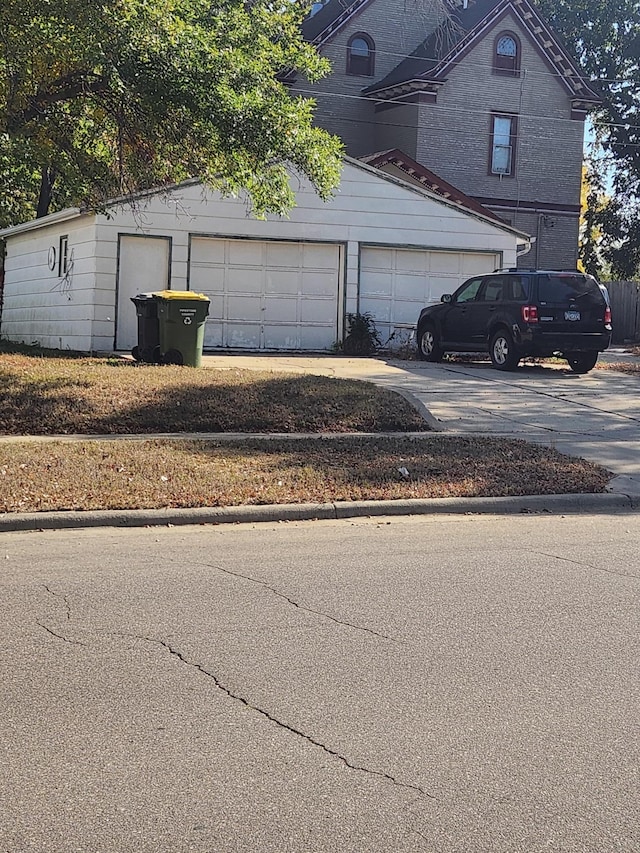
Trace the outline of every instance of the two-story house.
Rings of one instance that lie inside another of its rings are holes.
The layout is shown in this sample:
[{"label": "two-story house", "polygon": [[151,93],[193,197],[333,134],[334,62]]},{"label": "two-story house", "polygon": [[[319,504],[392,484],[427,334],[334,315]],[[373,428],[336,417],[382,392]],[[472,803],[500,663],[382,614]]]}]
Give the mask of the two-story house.
[{"label": "two-story house", "polygon": [[293,92],[317,99],[316,122],[344,139],[348,154],[427,186],[436,185],[440,177],[512,226],[536,238],[530,253],[519,260],[520,265],[555,268],[574,267],[577,259],[584,121],[589,109],[600,101],[572,58],[529,0],[465,0],[453,6],[429,0],[331,0],[316,4],[304,25],[304,35],[332,62],[333,73],[313,85],[299,78],[292,82]]}]

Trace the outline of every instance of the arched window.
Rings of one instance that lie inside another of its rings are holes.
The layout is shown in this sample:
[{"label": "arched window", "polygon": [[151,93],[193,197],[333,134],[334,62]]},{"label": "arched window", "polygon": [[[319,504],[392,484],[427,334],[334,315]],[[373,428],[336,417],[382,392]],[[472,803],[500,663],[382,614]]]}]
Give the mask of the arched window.
[{"label": "arched window", "polygon": [[497,36],[495,41],[494,58],[494,72],[516,76],[519,74],[520,66],[520,44],[518,39],[514,34],[507,32],[503,32]]},{"label": "arched window", "polygon": [[347,74],[362,76],[374,76],[375,45],[371,37],[364,33],[357,33],[349,40],[347,48]]}]

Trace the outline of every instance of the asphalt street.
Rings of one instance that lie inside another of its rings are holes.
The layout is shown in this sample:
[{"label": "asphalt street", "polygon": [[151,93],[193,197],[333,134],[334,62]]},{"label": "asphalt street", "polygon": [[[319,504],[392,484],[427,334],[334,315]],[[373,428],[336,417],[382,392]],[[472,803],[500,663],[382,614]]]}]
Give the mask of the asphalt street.
[{"label": "asphalt street", "polygon": [[640,754],[640,519],[636,513],[606,515],[444,516],[122,530],[104,529],[1,534],[0,543],[0,849],[5,853],[135,853],[324,851],[463,853],[609,853],[640,850],[639,780]]}]

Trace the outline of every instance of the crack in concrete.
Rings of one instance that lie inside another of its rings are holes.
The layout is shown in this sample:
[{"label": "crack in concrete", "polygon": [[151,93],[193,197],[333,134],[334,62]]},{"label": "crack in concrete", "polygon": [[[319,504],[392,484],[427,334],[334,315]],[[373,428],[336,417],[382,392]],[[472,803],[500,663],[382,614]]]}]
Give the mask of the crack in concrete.
[{"label": "crack in concrete", "polygon": [[320,741],[279,719],[269,712],[251,703],[244,697],[223,684],[215,674],[206,669],[200,664],[190,661],[178,650],[174,648],[166,641],[150,637],[139,636],[135,639],[159,645],[184,664],[195,669],[213,681],[216,687],[230,698],[241,703],[248,709],[254,711],[282,729],[291,733],[320,749],[328,755],[342,762],[347,768],[375,776],[398,787],[413,791],[431,799],[436,797],[418,785],[399,780],[389,773],[354,764],[341,754]]},{"label": "crack in concrete", "polygon": [[87,644],[80,641],[74,640],[57,633],[47,626],[37,620],[36,619],[36,624],[41,628],[51,635],[57,639],[69,644],[77,645],[87,647]]},{"label": "crack in concrete", "polygon": [[216,565],[204,564],[207,568],[211,568],[234,577],[245,580],[264,587],[276,596],[282,598],[294,607],[303,611],[322,617],[339,625],[347,627],[370,634],[377,637],[399,644],[404,645],[400,640],[372,629],[360,626],[346,621],[340,620],[322,611],[319,611],[301,604],[294,599],[283,593],[271,586],[265,581]]},{"label": "crack in concrete", "polygon": [[542,397],[547,397],[555,401],[559,401],[570,404],[577,407],[581,407],[598,413],[603,414],[633,422],[639,422],[640,418],[634,416],[612,411],[587,403],[566,398],[566,392],[560,394],[556,394],[536,388],[523,387],[523,385],[516,382],[510,382],[501,377],[483,376],[476,373],[472,373],[461,370],[456,370],[450,367],[444,369],[455,374],[473,377],[493,384],[497,381],[508,387],[515,388],[521,391],[535,394]]},{"label": "crack in concrete", "polygon": [[71,620],[71,609],[70,604],[66,595],[62,595],[58,593],[53,590],[47,585],[43,584],[45,590],[53,597],[57,599],[62,599],[65,608],[66,614],[66,620],[69,621]]},{"label": "crack in concrete", "polygon": [[560,561],[565,562],[585,568],[589,568],[593,570],[626,578],[640,579],[640,575],[629,573],[627,573],[605,568],[581,561],[558,555],[539,551],[536,551],[537,554]]}]

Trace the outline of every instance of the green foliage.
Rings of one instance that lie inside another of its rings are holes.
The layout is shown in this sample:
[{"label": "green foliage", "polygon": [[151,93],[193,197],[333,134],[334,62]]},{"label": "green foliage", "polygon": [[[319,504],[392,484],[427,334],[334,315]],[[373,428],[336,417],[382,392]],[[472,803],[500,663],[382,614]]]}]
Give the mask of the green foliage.
[{"label": "green foliage", "polygon": [[586,267],[595,263],[605,267],[609,264],[613,277],[629,278],[640,273],[640,109],[640,4],[634,0],[539,0],[537,4],[551,25],[578,58],[583,68],[603,96],[603,106],[594,115],[597,138],[605,157],[614,167],[614,197],[602,205],[602,193],[593,197],[597,207],[590,209],[591,223],[601,234],[599,260],[594,256],[583,258]]},{"label": "green foliage", "polygon": [[[298,71],[313,80],[328,72],[328,64],[300,35],[300,24],[308,10],[307,0],[254,0],[250,3],[234,0],[112,0],[2,0],[0,16],[0,175],[9,179],[0,192],[2,225],[35,211],[42,172],[55,176],[53,206],[69,202],[99,206],[105,199],[198,176],[226,194],[248,190],[255,211],[285,213],[295,203],[289,180],[292,167],[307,175],[321,198],[328,198],[339,181],[342,149],[340,141],[312,124],[314,102],[292,97],[281,79],[289,70]],[[11,187],[18,188],[20,198],[12,198]]]}]

